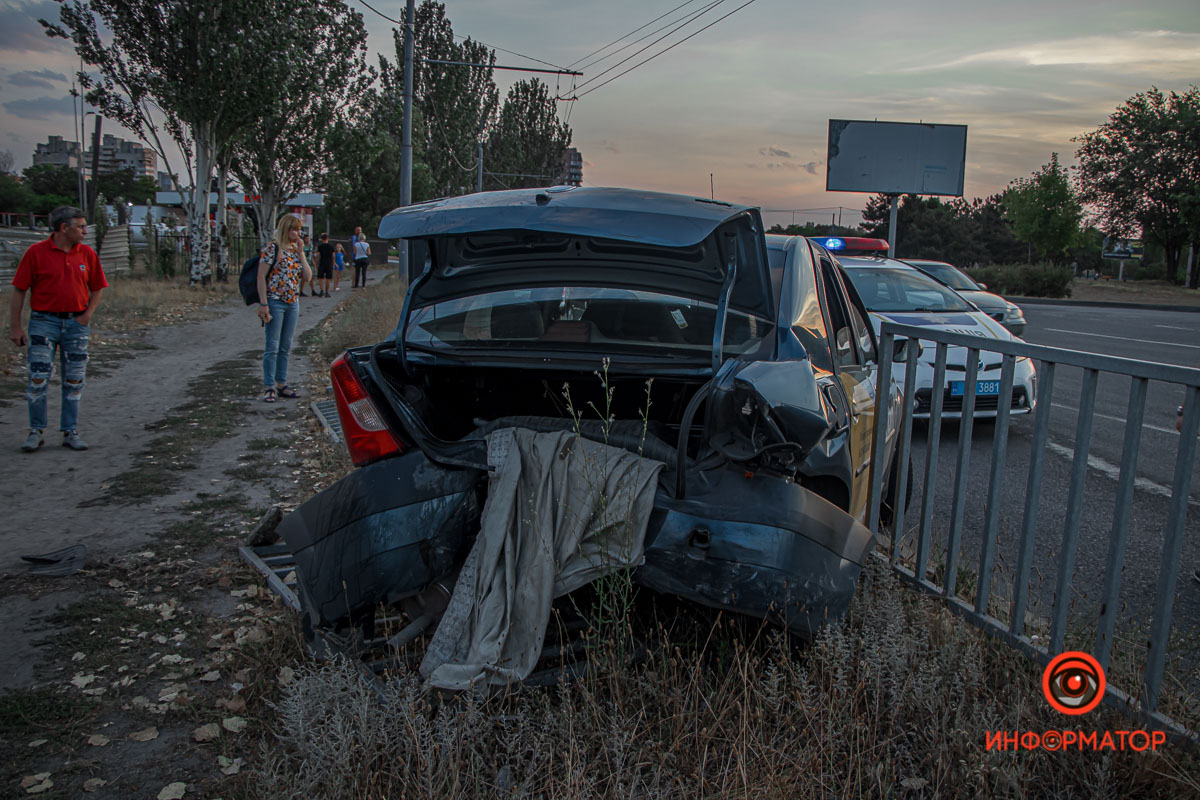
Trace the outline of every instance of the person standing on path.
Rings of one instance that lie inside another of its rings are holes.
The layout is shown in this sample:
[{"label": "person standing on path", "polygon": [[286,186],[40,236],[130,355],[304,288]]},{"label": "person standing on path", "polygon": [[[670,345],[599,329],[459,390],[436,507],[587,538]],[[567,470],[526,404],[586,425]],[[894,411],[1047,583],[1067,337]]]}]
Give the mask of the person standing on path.
[{"label": "person standing on path", "polygon": [[[44,444],[43,432],[47,423],[47,390],[53,372],[54,350],[59,349],[61,364],[62,401],[59,427],[63,434],[62,446],[75,450],[87,450],[88,446],[77,433],[80,400],[85,381],[91,320],[100,302],[101,293],[108,285],[96,252],[82,242],[86,232],[86,219],[82,211],[68,205],[52,210],[49,219],[51,236],[31,246],[22,257],[12,282],[13,292],[10,302],[10,340],[19,347],[27,346],[28,381],[26,393],[30,425],[29,435],[21,447],[22,452],[33,452]],[[27,292],[30,296],[31,312],[27,335],[20,325]]]},{"label": "person standing on path", "polygon": [[334,266],[333,291],[340,291],[339,282],[340,284],[340,277],[344,269],[345,253],[342,245],[340,242],[335,245],[334,252]]},{"label": "person standing on path", "polygon": [[260,256],[258,279],[259,304],[256,313],[265,326],[265,344],[262,362],[263,372],[263,401],[274,403],[277,397],[292,398],[298,397],[298,393],[287,384],[287,371],[292,337],[298,320],[300,288],[305,281],[312,281],[312,272],[304,253],[301,241],[301,220],[294,215],[285,213],[279,220],[274,237]]},{"label": "person standing on path", "polygon": [[317,290],[314,285],[314,296],[329,298],[330,283],[332,279],[334,255],[334,247],[329,242],[328,233],[321,233],[320,242],[317,247],[318,254],[317,279],[321,285],[321,289]]},{"label": "person standing on path", "polygon": [[[312,250],[311,239],[308,233],[302,234],[303,244],[303,251],[304,257],[307,263],[311,264],[312,258]],[[305,281],[301,281],[299,297],[307,297],[304,291],[305,282],[307,282],[312,296],[316,296],[316,291],[313,279],[311,275]]]},{"label": "person standing on path", "polygon": [[365,288],[367,268],[370,254],[370,247],[365,237],[360,234],[353,244],[354,250],[354,266],[355,268],[353,288],[357,289],[360,285]]}]

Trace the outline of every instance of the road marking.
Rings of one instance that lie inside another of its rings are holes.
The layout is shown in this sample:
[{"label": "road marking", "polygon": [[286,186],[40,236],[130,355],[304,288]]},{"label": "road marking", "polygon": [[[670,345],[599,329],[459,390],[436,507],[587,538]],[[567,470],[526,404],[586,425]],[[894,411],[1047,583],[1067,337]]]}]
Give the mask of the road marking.
[{"label": "road marking", "polygon": [[[1120,479],[1120,467],[1089,453],[1087,459],[1087,466],[1116,481]],[[1135,477],[1134,482],[1135,487],[1147,493],[1170,499],[1172,495],[1171,489],[1148,479],[1141,477]],[[1048,449],[1070,461],[1074,460],[1075,453],[1073,448],[1065,446],[1047,439],[1046,445]],[[1194,506],[1200,507],[1200,502],[1189,497],[1188,504]]]},{"label": "road marking", "polygon": [[1191,328],[1178,326],[1156,324],[1155,327],[1168,329],[1189,331],[1193,331],[1195,329]]},{"label": "road marking", "polygon": [[[1149,424],[1143,421],[1142,426],[1143,428],[1177,436],[1178,432],[1173,429],[1169,429]],[[1128,421],[1124,418],[1117,417],[1103,414],[1097,412],[1093,412],[1093,416],[1112,420],[1124,423]],[[1052,406],[1078,413],[1079,409],[1068,405],[1057,403],[1052,403]]]},{"label": "road marking", "polygon": [[1047,331],[1067,333],[1069,334],[1114,339],[1125,341],[1145,343],[1189,348],[1190,349],[1200,349],[1200,345],[1192,345],[1152,340],[1148,340],[1129,337],[1090,333],[1060,329],[1046,329]]}]

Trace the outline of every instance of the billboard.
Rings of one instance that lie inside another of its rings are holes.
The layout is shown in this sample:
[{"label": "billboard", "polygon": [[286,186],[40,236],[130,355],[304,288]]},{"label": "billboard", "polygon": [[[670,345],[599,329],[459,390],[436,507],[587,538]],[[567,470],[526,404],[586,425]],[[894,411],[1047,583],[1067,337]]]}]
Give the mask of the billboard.
[{"label": "billboard", "polygon": [[1133,239],[1123,239],[1112,237],[1106,237],[1104,241],[1101,256],[1106,259],[1118,259],[1141,260],[1143,256],[1144,248],[1141,240]]},{"label": "billboard", "polygon": [[826,190],[870,193],[963,196],[967,125],[841,120],[830,119],[829,123]]}]

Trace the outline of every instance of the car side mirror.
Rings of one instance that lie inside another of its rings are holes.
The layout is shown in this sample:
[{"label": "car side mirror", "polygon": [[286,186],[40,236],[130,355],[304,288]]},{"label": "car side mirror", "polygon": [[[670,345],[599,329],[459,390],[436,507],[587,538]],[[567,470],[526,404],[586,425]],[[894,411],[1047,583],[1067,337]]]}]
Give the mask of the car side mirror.
[{"label": "car side mirror", "polygon": [[917,349],[917,357],[919,358],[923,349],[921,342],[905,338],[894,340],[893,355],[893,363],[907,362],[909,347],[914,345]]},{"label": "car side mirror", "polygon": [[986,284],[982,282],[976,281],[977,285],[979,286],[981,290],[987,290],[987,284]]}]

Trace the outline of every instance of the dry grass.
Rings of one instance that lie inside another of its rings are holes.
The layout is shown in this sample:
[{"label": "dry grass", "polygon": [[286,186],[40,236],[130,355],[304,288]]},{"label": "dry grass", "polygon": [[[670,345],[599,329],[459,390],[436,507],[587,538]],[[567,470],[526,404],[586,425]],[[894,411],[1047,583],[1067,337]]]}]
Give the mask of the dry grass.
[{"label": "dry grass", "polygon": [[406,283],[390,273],[380,281],[353,292],[338,308],[317,326],[301,337],[301,344],[311,349],[315,358],[327,365],[348,348],[374,344],[389,336],[395,329],[402,307]]},{"label": "dry grass", "polygon": [[810,648],[796,649],[771,632],[718,624],[704,643],[678,647],[662,632],[647,661],[566,685],[483,701],[469,696],[441,699],[424,691],[415,675],[400,674],[380,693],[344,662],[306,668],[279,702],[275,746],[264,751],[255,789],[260,795],[322,797],[570,797],[574,798],[697,797],[815,798],[864,797],[1198,796],[1200,763],[1195,752],[1168,745],[1156,753],[988,752],[984,743],[987,730],[1130,729],[1128,720],[1104,709],[1078,723],[1055,715],[1040,698],[1038,669],[1010,649],[990,641],[926,599],[900,587],[885,565],[874,563],[864,572],[861,593],[844,625],[827,630]]},{"label": "dry grass", "polygon": [[1126,281],[1077,279],[1072,282],[1071,299],[1075,300],[1144,303],[1186,306],[1200,306],[1200,292],[1164,281]]},{"label": "dry grass", "polygon": [[207,307],[238,296],[236,280],[204,286],[190,286],[186,278],[164,279],[120,276],[110,279],[110,286],[104,290],[101,305],[95,316],[94,325],[104,330],[128,331],[195,318]]}]

